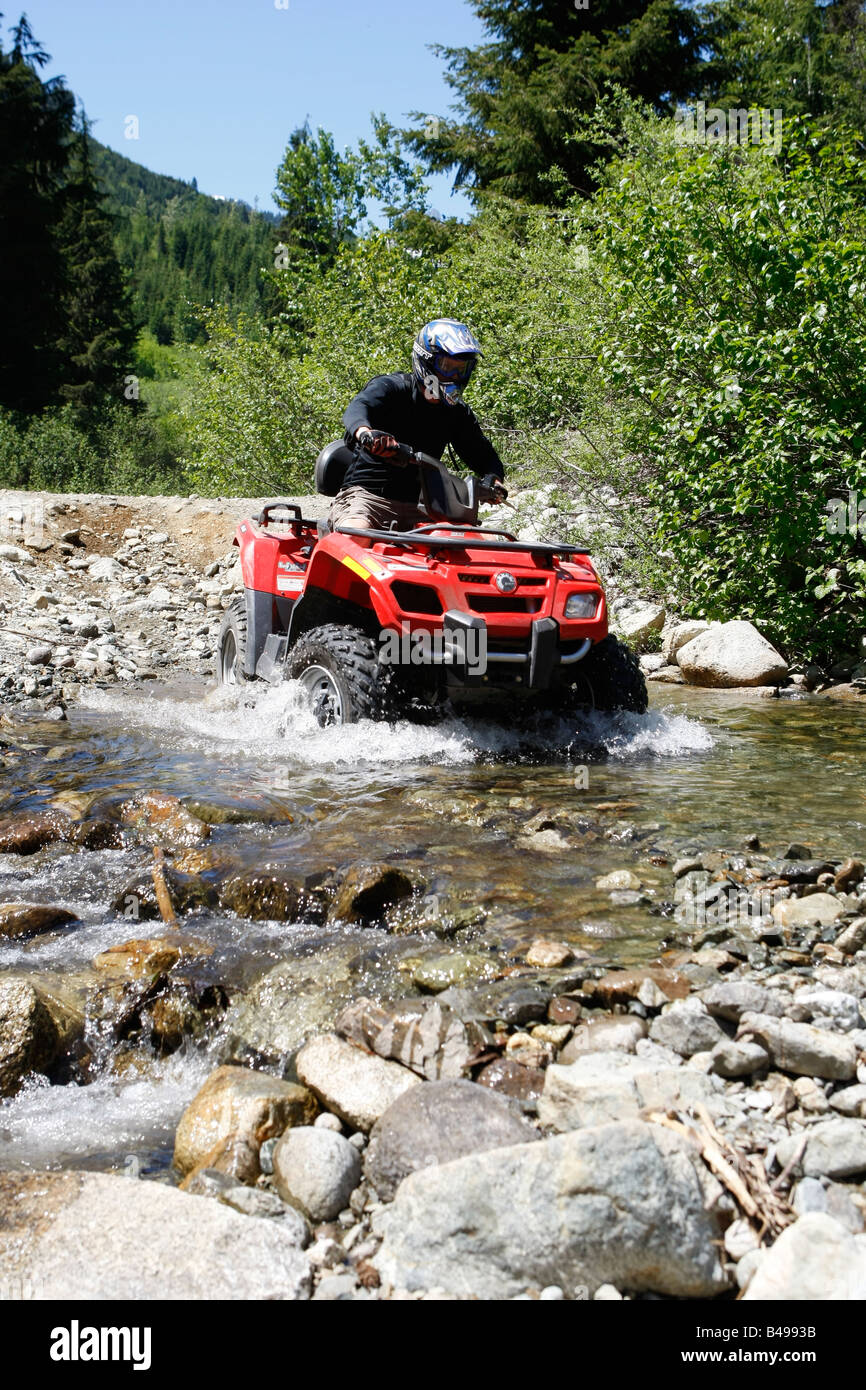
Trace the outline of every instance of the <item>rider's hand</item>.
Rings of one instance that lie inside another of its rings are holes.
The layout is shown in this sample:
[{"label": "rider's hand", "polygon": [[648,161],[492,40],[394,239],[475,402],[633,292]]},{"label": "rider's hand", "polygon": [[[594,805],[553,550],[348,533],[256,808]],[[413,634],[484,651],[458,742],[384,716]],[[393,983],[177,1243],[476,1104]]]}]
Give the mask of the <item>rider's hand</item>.
[{"label": "rider's hand", "polygon": [[397,461],[399,453],[399,444],[394,436],[384,431],[362,428],[356,434],[356,439],[363,449],[374,457],[389,461]]},{"label": "rider's hand", "polygon": [[483,493],[489,493],[489,501],[503,501],[507,499],[508,492],[503,483],[497,476],[491,473],[484,476],[481,481],[480,485]]}]

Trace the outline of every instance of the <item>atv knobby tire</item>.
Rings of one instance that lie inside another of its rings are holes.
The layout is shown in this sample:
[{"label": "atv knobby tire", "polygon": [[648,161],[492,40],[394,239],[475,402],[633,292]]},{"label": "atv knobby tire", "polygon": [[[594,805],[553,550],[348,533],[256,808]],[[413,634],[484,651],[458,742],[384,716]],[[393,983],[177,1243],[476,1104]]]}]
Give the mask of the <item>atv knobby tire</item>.
[{"label": "atv knobby tire", "polygon": [[239,684],[249,679],[244,670],[247,647],[247,620],[245,599],[241,597],[233,600],[224,613],[220,629],[215,660],[217,677],[222,684]]},{"label": "atv knobby tire", "polygon": [[593,646],[588,654],[578,663],[576,684],[570,688],[569,703],[587,705],[603,712],[624,711],[643,713],[648,709],[648,697],[645,679],[636,656],[628,646],[610,634],[604,640]]},{"label": "atv knobby tire", "polygon": [[380,719],[385,713],[385,672],[377,660],[377,648],[372,638],[358,628],[339,625],[325,625],[310,630],[301,637],[289,655],[288,674],[304,686],[313,713],[321,726],[356,722],[362,719]]}]

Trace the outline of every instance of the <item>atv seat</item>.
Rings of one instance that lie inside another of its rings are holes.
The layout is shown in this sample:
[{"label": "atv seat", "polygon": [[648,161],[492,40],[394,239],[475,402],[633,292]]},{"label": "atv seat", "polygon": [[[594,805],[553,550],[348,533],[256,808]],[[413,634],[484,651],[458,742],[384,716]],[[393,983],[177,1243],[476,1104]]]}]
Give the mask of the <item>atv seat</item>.
[{"label": "atv seat", "polygon": [[342,487],[347,470],[354,458],[353,452],[341,439],[328,445],[320,452],[315,465],[314,478],[316,491],[323,496],[335,497]]}]

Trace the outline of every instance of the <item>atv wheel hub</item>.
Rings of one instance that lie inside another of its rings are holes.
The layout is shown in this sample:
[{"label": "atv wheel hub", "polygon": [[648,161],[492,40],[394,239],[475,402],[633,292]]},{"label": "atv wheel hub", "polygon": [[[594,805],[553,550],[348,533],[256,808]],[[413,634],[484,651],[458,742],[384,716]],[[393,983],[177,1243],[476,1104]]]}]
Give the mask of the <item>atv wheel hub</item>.
[{"label": "atv wheel hub", "polygon": [[311,665],[304,670],[298,678],[308,700],[312,711],[319,724],[323,727],[343,722],[343,706],[341,694],[333,674],[321,665]]}]

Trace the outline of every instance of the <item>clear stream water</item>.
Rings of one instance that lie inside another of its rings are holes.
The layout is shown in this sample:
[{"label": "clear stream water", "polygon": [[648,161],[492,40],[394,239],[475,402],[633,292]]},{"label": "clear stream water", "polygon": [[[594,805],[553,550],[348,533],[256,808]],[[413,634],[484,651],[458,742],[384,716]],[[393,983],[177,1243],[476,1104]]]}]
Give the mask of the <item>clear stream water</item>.
[{"label": "clear stream water", "polygon": [[[310,875],[364,859],[396,861],[420,875],[429,893],[483,907],[488,915],[479,935],[462,945],[417,933],[418,953],[480,948],[507,953],[541,934],[567,939],[613,963],[651,959],[670,924],[644,907],[614,907],[593,881],[613,868],[632,867],[659,902],[671,893],[666,860],[686,848],[734,848],[755,832],[771,854],[798,839],[831,857],[866,853],[866,705],[772,700],[655,686],[647,716],[593,717],[579,729],[550,721],[522,734],[476,720],[452,720],[435,727],[363,724],[321,731],[288,689],[250,691],[177,684],[147,692],[95,691],[60,726],[19,720],[0,729],[14,756],[0,774],[2,814],[43,806],[60,791],[155,789],[293,816],[291,823],[218,825],[209,842],[241,863],[276,862]],[[176,1120],[219,1057],[219,1037],[118,1075],[106,1061],[88,1085],[32,1083],[0,1105],[0,1167],[88,1166],[136,1172],[160,1170],[169,1162]],[[0,855],[0,900],[56,903],[76,911],[82,925],[27,942],[0,944],[0,971],[81,972],[98,952],[133,936],[160,934],[159,923],[129,923],[109,906],[147,850],[80,851],[56,844],[34,856]],[[237,988],[289,955],[315,949],[323,933],[291,924],[243,922],[228,912],[200,911],[184,921],[184,930],[210,943],[221,978]],[[565,812],[592,823],[567,851],[541,852],[525,829],[532,816]],[[358,928],[330,928],[330,935],[371,940]]]}]

